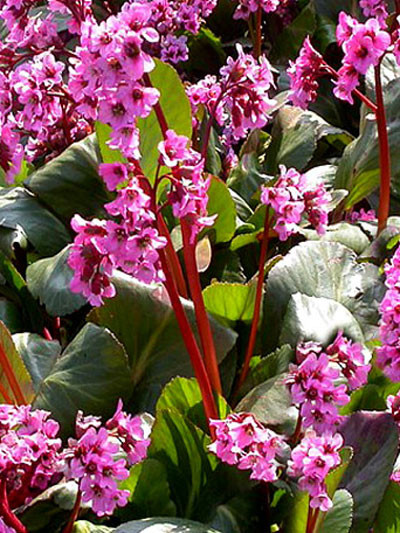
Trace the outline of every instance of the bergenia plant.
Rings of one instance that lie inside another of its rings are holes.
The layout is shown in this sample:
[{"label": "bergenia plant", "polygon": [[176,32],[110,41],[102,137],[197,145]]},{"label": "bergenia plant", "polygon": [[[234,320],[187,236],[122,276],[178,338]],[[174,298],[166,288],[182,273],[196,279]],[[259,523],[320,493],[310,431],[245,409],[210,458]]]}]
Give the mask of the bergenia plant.
[{"label": "bergenia plant", "polygon": [[306,0],[0,0],[0,533],[123,533],[182,530],[188,533],[252,533],[260,531],[299,533],[390,531],[399,522],[400,424],[400,220],[397,215],[400,172],[396,157],[396,141],[400,128],[400,1],[368,0],[331,4]]}]

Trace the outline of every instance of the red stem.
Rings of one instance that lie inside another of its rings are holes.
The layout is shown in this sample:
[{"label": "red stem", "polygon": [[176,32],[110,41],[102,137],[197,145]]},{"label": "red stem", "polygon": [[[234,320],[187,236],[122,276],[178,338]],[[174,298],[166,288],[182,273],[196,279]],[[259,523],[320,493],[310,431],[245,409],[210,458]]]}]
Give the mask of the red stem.
[{"label": "red stem", "polygon": [[319,515],[319,509],[314,509],[314,510],[310,507],[309,506],[309,510],[308,519],[306,533],[314,533],[314,529]]},{"label": "red stem", "polygon": [[165,254],[162,249],[159,254],[162,266],[166,279],[164,284],[167,291],[178,322],[185,345],[189,354],[194,371],[201,391],[204,408],[207,419],[214,419],[218,418],[218,413],[212,391],[211,385],[199,348],[181,301],[173,278],[169,271]]},{"label": "red stem", "polygon": [[260,315],[263,291],[264,273],[265,262],[267,255],[269,240],[269,231],[270,221],[269,210],[267,207],[265,218],[259,263],[258,278],[257,283],[255,303],[250,335],[249,341],[242,370],[233,395],[236,396],[236,395],[245,381],[249,371],[250,362],[253,355],[257,332]]},{"label": "red stem", "polygon": [[0,486],[0,515],[3,520],[8,527],[12,527],[17,533],[28,533],[28,531],[24,525],[20,521],[12,511],[9,505],[6,487],[6,481],[2,480]]},{"label": "red stem", "polygon": [[378,211],[378,234],[386,227],[389,214],[390,204],[391,159],[390,150],[384,101],[381,77],[380,63],[375,69],[375,81],[377,108],[376,115],[379,144],[380,168],[380,199]]},{"label": "red stem", "polygon": [[18,405],[22,405],[27,403],[19,384],[15,376],[14,372],[5,352],[2,344],[0,342],[0,366],[3,370]]},{"label": "red stem", "polygon": [[66,526],[63,531],[63,533],[71,533],[75,522],[77,521],[81,505],[82,495],[80,488],[78,488],[78,490],[73,510],[72,511],[68,522]]},{"label": "red stem", "polygon": [[294,445],[296,445],[299,439],[301,433],[302,425],[302,417],[300,413],[300,408],[299,411],[296,426],[295,430],[293,434],[290,439],[290,443]]},{"label": "red stem", "polygon": [[179,295],[187,299],[188,297],[188,293],[186,283],[181,266],[180,262],[173,245],[170,234],[162,215],[158,212],[157,218],[157,222],[159,231],[161,235],[167,239],[166,254],[166,259],[168,263],[169,268],[172,273],[178,289]]},{"label": "red stem", "polygon": [[254,56],[256,59],[260,57],[262,52],[262,15],[263,11],[261,7],[259,7],[256,14],[256,30],[254,48]]},{"label": "red stem", "polygon": [[[159,102],[157,102],[153,107],[158,121],[160,126],[160,128],[164,138],[166,137],[166,133],[169,128],[163,111]],[[145,85],[149,87],[153,87],[150,77],[148,74],[144,74],[143,78]]]},{"label": "red stem", "polygon": [[216,353],[214,340],[208,315],[205,307],[195,253],[196,245],[190,242],[190,228],[187,222],[181,218],[181,224],[183,239],[183,248],[186,270],[188,278],[191,295],[194,305],[197,323],[204,356],[205,365],[213,388],[218,394],[222,394],[222,389]]}]

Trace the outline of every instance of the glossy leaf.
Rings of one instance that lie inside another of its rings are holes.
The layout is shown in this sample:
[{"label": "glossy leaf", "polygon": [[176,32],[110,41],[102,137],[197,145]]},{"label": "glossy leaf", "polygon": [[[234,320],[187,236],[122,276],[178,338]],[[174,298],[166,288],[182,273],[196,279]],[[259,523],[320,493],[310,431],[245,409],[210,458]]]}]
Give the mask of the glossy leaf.
[{"label": "glossy leaf", "polygon": [[[180,79],[178,74],[173,67],[156,59],[156,68],[149,74],[152,85],[159,90],[161,94],[159,102],[166,120],[169,129],[173,130],[180,135],[186,135],[190,140],[192,133],[192,123],[190,103],[186,95],[184,87]],[[147,118],[137,120],[140,133],[140,148],[141,154],[140,165],[145,175],[151,179],[155,177],[159,156],[158,145],[163,139],[162,132],[154,110],[150,114]]]},{"label": "glossy leaf", "polygon": [[[85,217],[101,216],[105,213],[103,205],[111,199],[102,180],[98,174],[98,166],[101,162],[101,157],[97,142],[96,136],[92,135],[81,141],[73,144],[57,157],[30,175],[26,183],[27,188],[35,194],[43,204],[47,205],[52,211],[65,220],[68,224],[73,215],[77,213]],[[59,251],[61,246],[51,254]]]},{"label": "glossy leaf", "polygon": [[62,316],[70,314],[84,306],[87,302],[81,294],[73,293],[70,289],[70,285],[73,275],[72,269],[68,266],[67,261],[69,253],[69,247],[65,248],[55,256],[37,261],[28,267],[27,272],[27,281],[28,287],[33,296],[39,299],[41,304],[45,306],[47,312],[53,316]]},{"label": "glossy leaf", "polygon": [[224,321],[233,322],[238,321],[251,322],[253,316],[256,287],[254,283],[243,284],[223,283],[215,282],[204,289],[203,296],[206,308],[212,315]]},{"label": "glossy leaf", "polygon": [[60,422],[62,426],[63,435],[72,433],[75,417],[78,410],[88,413],[106,417],[112,415],[119,397],[126,401],[130,397],[132,390],[132,384],[125,350],[112,333],[105,329],[91,324],[86,324],[65,350],[41,385],[34,403],[35,407],[51,411],[54,418]]},{"label": "glossy leaf", "polygon": [[236,227],[236,209],[235,204],[225,183],[217,177],[212,176],[210,185],[208,191],[208,198],[207,211],[209,216],[218,215],[211,229],[215,236],[215,243],[229,242],[234,235]]},{"label": "glossy leaf", "polygon": [[349,491],[341,489],[336,491],[333,498],[333,507],[328,512],[321,528],[321,533],[329,533],[333,532],[338,533],[349,533],[352,523],[353,499]]},{"label": "glossy leaf", "polygon": [[[119,273],[114,279],[118,295],[114,298],[106,301],[102,307],[92,310],[89,316],[89,320],[110,329],[125,347],[130,361],[132,385],[137,387],[134,399],[139,410],[149,410],[153,409],[163,386],[173,377],[177,375],[191,377],[193,373],[189,357],[185,348],[180,330],[172,310],[170,306],[158,297],[156,292],[151,287],[141,284],[130,277]],[[220,362],[235,344],[236,335],[233,331],[220,325],[213,320],[212,325],[217,352]],[[195,324],[192,304],[185,302],[185,308],[188,313],[191,323]]]}]

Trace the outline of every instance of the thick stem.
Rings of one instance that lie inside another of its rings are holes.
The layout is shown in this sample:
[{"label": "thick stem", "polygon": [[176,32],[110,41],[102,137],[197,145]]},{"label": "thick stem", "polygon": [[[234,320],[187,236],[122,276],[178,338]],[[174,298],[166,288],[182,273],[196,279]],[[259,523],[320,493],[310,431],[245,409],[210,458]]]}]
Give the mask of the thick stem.
[{"label": "thick stem", "polygon": [[15,515],[10,508],[8,500],[7,492],[6,487],[6,481],[2,480],[0,484],[0,516],[8,527],[12,527],[17,533],[28,533],[28,530],[26,528]]},{"label": "thick stem", "polygon": [[186,283],[178,256],[174,249],[170,234],[165,222],[161,213],[157,214],[157,221],[158,227],[160,234],[167,239],[166,254],[166,259],[175,280],[179,294],[184,298],[188,298],[188,293]]},{"label": "thick stem", "polygon": [[306,533],[317,533],[314,531],[320,513],[319,509],[314,509],[314,510],[310,507],[309,506],[309,510],[308,519]]},{"label": "thick stem", "polygon": [[[164,114],[160,104],[158,101],[153,107],[158,121],[160,126],[160,128],[164,138],[165,138],[167,130],[168,130],[168,125]],[[143,78],[144,82],[147,87],[153,87],[150,77],[148,74],[144,74]]]},{"label": "thick stem", "polygon": [[71,533],[73,529],[74,523],[77,521],[81,505],[82,495],[80,488],[78,488],[78,490],[73,510],[72,511],[68,522],[65,528],[64,527],[63,533]]},{"label": "thick stem", "polygon": [[269,209],[267,208],[265,216],[264,229],[262,240],[259,264],[255,303],[250,335],[249,341],[242,370],[234,392],[234,397],[236,396],[247,377],[249,371],[250,363],[254,350],[257,332],[260,316],[263,291],[264,275],[264,271],[268,248],[270,223]]},{"label": "thick stem", "polygon": [[211,386],[199,348],[181,301],[173,278],[168,269],[165,253],[161,249],[160,254],[161,263],[166,279],[164,284],[167,291],[187,350],[201,391],[205,413],[208,420],[218,418],[218,414]]},{"label": "thick stem", "polygon": [[17,380],[12,367],[8,359],[3,346],[0,342],[0,367],[3,371],[7,379],[16,401],[18,405],[23,405],[27,403],[20,386],[18,380]]},{"label": "thick stem", "polygon": [[388,133],[382,86],[380,63],[375,69],[375,83],[377,107],[376,114],[379,144],[380,168],[380,198],[378,212],[378,234],[386,227],[389,214],[390,204],[391,159]]},{"label": "thick stem", "polygon": [[255,33],[254,52],[254,56],[256,59],[260,57],[262,52],[262,17],[263,11],[261,7],[259,7],[256,13],[256,26]]},{"label": "thick stem", "polygon": [[293,434],[290,439],[290,443],[295,446],[297,443],[301,434],[302,424],[302,417],[299,409],[297,421],[295,430]]},{"label": "thick stem", "polygon": [[186,220],[181,220],[181,225],[184,245],[183,249],[186,269],[191,295],[194,305],[197,324],[204,356],[205,365],[213,388],[218,394],[222,394],[222,389],[214,340],[208,315],[205,307],[199,275],[196,262],[195,250],[196,244],[190,242],[190,229]]}]

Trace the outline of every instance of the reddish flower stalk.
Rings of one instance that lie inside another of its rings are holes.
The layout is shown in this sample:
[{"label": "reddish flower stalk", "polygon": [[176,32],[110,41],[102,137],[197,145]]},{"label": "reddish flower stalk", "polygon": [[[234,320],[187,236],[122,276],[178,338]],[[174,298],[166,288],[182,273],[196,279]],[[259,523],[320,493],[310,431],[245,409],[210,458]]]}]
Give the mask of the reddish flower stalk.
[{"label": "reddish flower stalk", "polygon": [[189,281],[191,296],[194,303],[195,311],[204,357],[205,365],[213,388],[217,393],[222,394],[222,389],[214,340],[208,315],[205,307],[199,275],[196,262],[195,251],[196,244],[190,242],[190,229],[187,222],[182,219],[181,223],[184,247],[183,248],[186,269]]},{"label": "reddish flower stalk", "polygon": [[79,488],[78,490],[73,510],[72,511],[68,522],[66,526],[63,531],[63,533],[71,533],[73,529],[73,527],[78,517],[81,505],[82,496],[82,492]]},{"label": "reddish flower stalk", "polygon": [[15,375],[12,367],[8,359],[3,346],[0,342],[0,365],[7,379],[16,401],[18,405],[26,404],[27,402],[24,396],[21,388]]},{"label": "reddish flower stalk", "polygon": [[28,530],[26,528],[15,515],[10,508],[6,488],[6,481],[4,480],[0,482],[0,516],[8,527],[12,527],[17,533],[28,533]]},{"label": "reddish flower stalk", "polygon": [[[165,254],[161,249],[160,254],[161,263],[166,278],[164,285],[167,291],[180,328],[183,339],[191,360],[192,365],[201,391],[205,413],[208,420],[215,419],[219,417],[214,398],[210,381],[196,340],[181,301],[173,278],[169,270]],[[214,434],[212,428],[210,433]]]},{"label": "reddish flower stalk", "polygon": [[269,209],[267,208],[265,217],[264,230],[262,238],[257,284],[254,310],[249,341],[241,373],[233,394],[235,397],[246,379],[249,371],[250,363],[254,350],[257,332],[260,316],[263,291],[264,275],[264,268],[267,255],[269,240],[270,222]]},{"label": "reddish flower stalk", "polygon": [[386,227],[389,214],[390,204],[391,159],[390,150],[384,101],[381,77],[380,63],[375,69],[375,85],[377,106],[376,115],[379,143],[380,165],[380,199],[378,211],[378,234]]},{"label": "reddish flower stalk", "polygon": [[290,442],[294,445],[296,445],[298,442],[301,434],[302,424],[302,417],[299,409],[299,412],[295,430],[291,438],[290,437]]},{"label": "reddish flower stalk", "polygon": [[181,296],[187,299],[188,297],[188,293],[185,279],[182,270],[179,259],[174,249],[169,231],[160,212],[157,216],[157,221],[158,227],[160,234],[167,239],[166,254],[166,259],[168,263],[170,270],[173,275],[180,296]]}]

